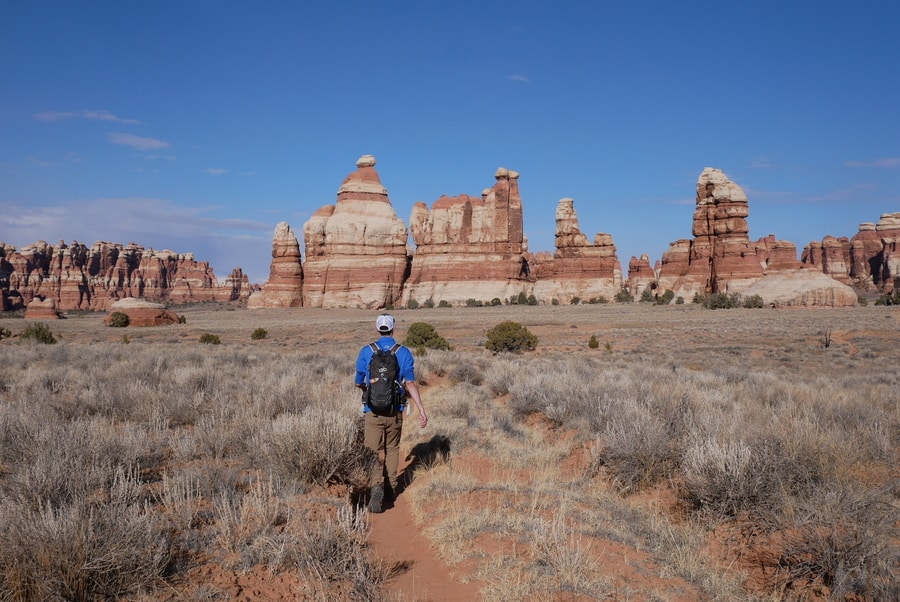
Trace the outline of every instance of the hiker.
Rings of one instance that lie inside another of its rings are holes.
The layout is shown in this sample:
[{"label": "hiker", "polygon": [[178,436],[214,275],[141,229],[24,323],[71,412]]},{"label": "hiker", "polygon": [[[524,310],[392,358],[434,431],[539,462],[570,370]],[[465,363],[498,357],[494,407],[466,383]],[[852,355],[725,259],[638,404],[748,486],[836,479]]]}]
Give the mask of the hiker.
[{"label": "hiker", "polygon": [[[409,349],[397,343],[393,337],[394,319],[389,313],[377,316],[375,327],[381,337],[372,344],[362,347],[357,357],[355,383],[363,392],[364,432],[364,445],[375,453],[377,460],[374,464],[369,481],[370,491],[369,512],[381,513],[384,501],[393,502],[398,492],[398,481],[399,449],[404,411],[407,398],[411,398],[417,409],[421,428],[425,428],[428,420],[415,379],[414,358]],[[379,407],[376,395],[384,381],[370,375],[370,367],[375,361],[379,362],[379,371],[385,370],[385,365],[393,361],[389,356],[395,357],[396,379],[391,379],[391,386],[396,387],[393,401],[385,407]],[[383,461],[378,453],[384,451]],[[376,353],[384,349],[387,353]],[[387,489],[385,485],[385,475],[387,479]]]}]

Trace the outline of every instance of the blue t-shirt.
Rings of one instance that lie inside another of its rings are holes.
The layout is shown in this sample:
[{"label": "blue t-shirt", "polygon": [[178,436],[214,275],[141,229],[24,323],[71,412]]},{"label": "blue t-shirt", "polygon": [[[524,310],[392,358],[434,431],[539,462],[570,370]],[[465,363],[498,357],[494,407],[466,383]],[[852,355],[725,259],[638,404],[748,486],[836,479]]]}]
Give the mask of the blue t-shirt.
[{"label": "blue t-shirt", "polygon": [[[406,346],[401,346],[396,352],[399,368],[400,382],[415,381],[414,360],[411,352]],[[360,350],[356,365],[356,369],[355,384],[360,385],[368,383],[368,367],[374,351],[367,345]],[[382,349],[390,349],[396,342],[394,338],[389,336],[383,336],[375,342]]]}]

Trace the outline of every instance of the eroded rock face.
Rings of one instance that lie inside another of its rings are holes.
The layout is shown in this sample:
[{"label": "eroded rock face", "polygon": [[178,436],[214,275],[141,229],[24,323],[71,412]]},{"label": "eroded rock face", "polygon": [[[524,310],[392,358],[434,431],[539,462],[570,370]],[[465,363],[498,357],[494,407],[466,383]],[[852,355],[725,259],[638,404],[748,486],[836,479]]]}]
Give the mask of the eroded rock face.
[{"label": "eroded rock face", "polygon": [[231,301],[243,299],[249,294],[249,282],[239,269],[234,270],[224,286],[219,285],[208,262],[197,262],[192,255],[146,249],[133,243],[126,245],[99,241],[90,247],[74,240],[70,245],[61,240],[56,246],[41,241],[16,250],[13,246],[0,243],[3,255],[0,259],[0,286],[4,291],[4,311],[26,307],[34,298],[54,299],[58,310],[105,310],[119,298],[144,297],[156,300],[176,302]]},{"label": "eroded rock face", "polygon": [[824,273],[842,282],[847,282],[863,288],[873,288],[889,293],[894,289],[896,280],[900,274],[900,257],[898,257],[898,241],[900,241],[900,213],[883,213],[877,223],[867,222],[861,223],[857,233],[853,238],[825,236],[821,242],[813,241],[804,248],[801,262],[815,267]]},{"label": "eroded rock face", "polygon": [[351,307],[375,309],[394,304],[399,300],[403,283],[408,271],[410,262],[407,250],[408,232],[405,223],[397,217],[375,167],[375,158],[366,154],[357,161],[357,170],[346,178],[338,191],[336,205],[320,208],[304,225],[306,260],[304,267],[302,305],[309,307]]},{"label": "eroded rock face", "polygon": [[771,234],[766,237],[759,239],[754,245],[765,269],[766,274],[772,273],[778,271],[797,269],[803,266],[799,259],[798,260],[796,245],[789,241],[778,240]]},{"label": "eroded rock face", "polygon": [[663,256],[659,280],[659,288],[672,290],[678,295],[687,298],[698,292],[741,292],[762,276],[764,262],[749,239],[749,227],[747,221],[749,206],[746,194],[720,170],[706,167],[698,179],[696,190],[696,207],[693,218],[692,241],[676,241]]},{"label": "eroded rock face", "polygon": [[302,307],[302,295],[303,273],[299,243],[289,224],[282,222],[275,227],[269,277],[262,290],[252,294],[248,302],[248,308],[283,307]]},{"label": "eroded rock face", "polygon": [[556,213],[555,252],[551,260],[543,259],[535,265],[534,295],[539,301],[546,302],[557,299],[562,303],[568,304],[576,297],[585,302],[602,297],[611,301],[622,288],[622,273],[612,236],[605,233],[597,233],[592,242],[581,232],[573,198],[563,198],[558,202]]},{"label": "eroded rock face", "polygon": [[443,196],[434,203],[431,210],[422,201],[414,205],[410,219],[410,228],[416,247],[409,276],[401,302],[406,306],[412,299],[420,304],[429,300],[461,304],[470,299],[488,302],[494,298],[505,299],[523,292],[528,293],[530,287],[527,245],[523,230],[522,204],[518,186],[519,173],[500,167],[495,174],[495,186],[483,191],[480,197],[464,195],[453,197]]},{"label": "eroded rock face", "polygon": [[656,282],[657,279],[656,272],[650,265],[649,259],[648,255],[644,254],[639,258],[632,256],[629,262],[628,277],[629,288],[636,294],[641,294],[645,290],[650,290],[655,293],[660,292]]}]

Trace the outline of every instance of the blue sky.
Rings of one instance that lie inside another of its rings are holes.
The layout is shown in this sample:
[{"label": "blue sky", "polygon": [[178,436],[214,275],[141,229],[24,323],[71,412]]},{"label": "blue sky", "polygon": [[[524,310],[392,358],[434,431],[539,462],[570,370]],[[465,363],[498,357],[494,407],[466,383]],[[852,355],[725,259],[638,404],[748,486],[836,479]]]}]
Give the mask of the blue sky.
[{"label": "blue sky", "polygon": [[238,265],[257,283],[267,279],[274,225],[287,220],[299,234],[313,210],[335,202],[337,189],[363,153],[372,155],[398,215],[407,222],[413,202],[433,203],[442,194],[480,194],[500,166],[518,171],[530,250],[553,250],[555,206],[560,198],[573,197],[583,233],[612,233],[624,270],[631,255],[648,254],[653,262],[677,239],[690,238],[696,179],[705,166],[720,168],[749,194],[751,239],[773,234],[801,247],[828,234],[852,236],[860,223],[900,209],[900,5],[894,1],[828,2],[817,1],[445,2],[101,1],[0,0],[0,240],[19,246],[39,240],[136,242],[147,247],[192,253],[211,263],[220,279]]}]

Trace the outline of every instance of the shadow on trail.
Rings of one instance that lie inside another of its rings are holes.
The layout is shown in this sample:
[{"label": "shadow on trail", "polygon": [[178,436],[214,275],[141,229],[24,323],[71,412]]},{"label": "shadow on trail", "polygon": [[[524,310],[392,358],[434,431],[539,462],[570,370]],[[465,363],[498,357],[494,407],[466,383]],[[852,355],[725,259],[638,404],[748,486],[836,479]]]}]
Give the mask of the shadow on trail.
[{"label": "shadow on trail", "polygon": [[451,443],[449,437],[441,435],[435,435],[430,440],[415,445],[406,458],[407,465],[398,476],[398,490],[395,495],[400,495],[412,482],[417,469],[422,468],[429,468],[438,463],[449,464],[451,459]]}]

